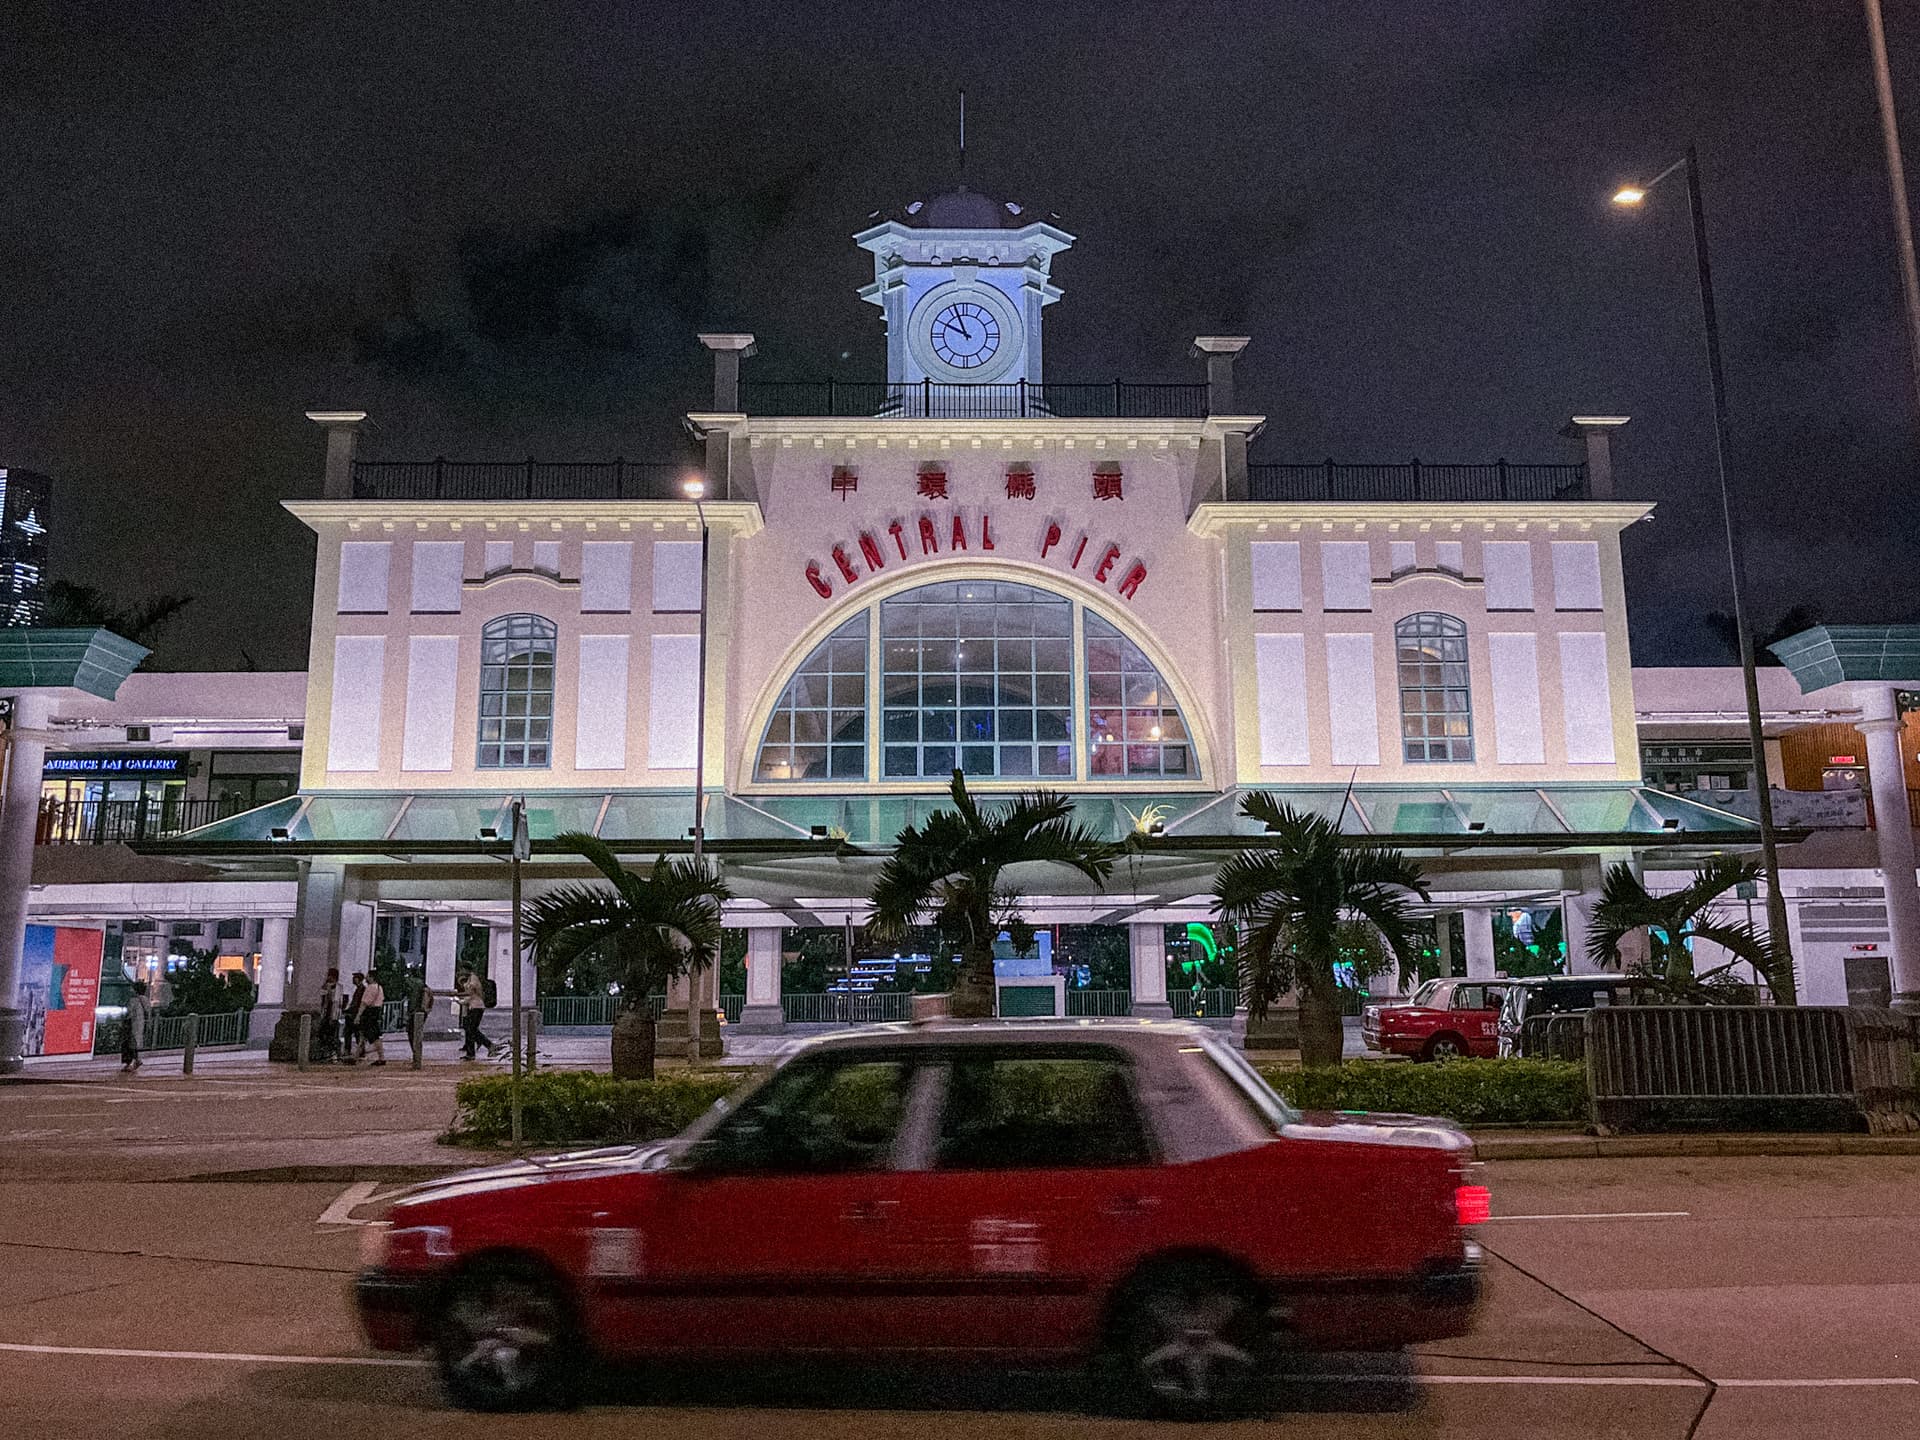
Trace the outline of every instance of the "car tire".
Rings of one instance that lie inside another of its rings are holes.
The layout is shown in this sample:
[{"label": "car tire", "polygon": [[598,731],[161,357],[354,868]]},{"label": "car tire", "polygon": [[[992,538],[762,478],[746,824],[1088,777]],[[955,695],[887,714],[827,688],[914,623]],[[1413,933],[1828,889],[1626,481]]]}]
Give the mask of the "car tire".
[{"label": "car tire", "polygon": [[1185,1262],[1154,1269],[1139,1278],[1119,1313],[1113,1358],[1131,1395],[1149,1412],[1167,1419],[1194,1420],[1244,1412],[1270,1367],[1271,1333],[1262,1296],[1248,1278],[1224,1263]]},{"label": "car tire", "polygon": [[1421,1060],[1432,1062],[1463,1058],[1467,1057],[1469,1053],[1467,1045],[1460,1037],[1449,1034],[1433,1036],[1426,1044],[1421,1053]]},{"label": "car tire", "polygon": [[431,1339],[442,1382],[451,1399],[464,1408],[493,1412],[554,1408],[572,1402],[584,1357],[570,1298],[558,1278],[536,1260],[489,1256],[464,1267],[449,1279],[435,1308]]}]

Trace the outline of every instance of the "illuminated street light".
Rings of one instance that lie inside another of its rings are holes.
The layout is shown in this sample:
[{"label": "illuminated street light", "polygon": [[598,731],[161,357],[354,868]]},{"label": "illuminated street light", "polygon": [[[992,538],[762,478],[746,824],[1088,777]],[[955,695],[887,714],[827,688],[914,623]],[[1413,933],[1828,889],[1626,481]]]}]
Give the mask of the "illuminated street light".
[{"label": "illuminated street light", "polygon": [[[1770,941],[1784,955],[1790,943],[1779,865],[1751,629],[1744,600],[1745,584],[1737,515],[1728,478],[1729,422],[1718,322],[1713,292],[1702,189],[1696,148],[1689,144],[1684,154],[1644,184],[1624,185],[1611,197],[1617,206],[1637,207],[1654,188],[1677,171],[1685,170],[1714,417],[1716,462],[1728,557],[1737,647],[1743,674],[1749,738],[1752,751],[1763,866],[1767,887],[1766,904]],[[1784,969],[1787,993],[1783,998],[1776,987],[1775,999],[1795,1000],[1791,955]]]}]

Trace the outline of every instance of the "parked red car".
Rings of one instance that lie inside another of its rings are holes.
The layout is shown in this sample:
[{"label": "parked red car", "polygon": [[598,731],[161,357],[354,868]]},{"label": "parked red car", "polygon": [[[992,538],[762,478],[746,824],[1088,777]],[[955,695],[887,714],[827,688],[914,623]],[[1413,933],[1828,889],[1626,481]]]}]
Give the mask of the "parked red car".
[{"label": "parked red car", "polygon": [[1108,1356],[1145,1399],[1173,1415],[1230,1409],[1287,1346],[1377,1350],[1464,1333],[1478,1304],[1480,1254],[1466,1227],[1486,1217],[1486,1190],[1470,1183],[1471,1143],[1457,1128],[1407,1117],[1305,1121],[1221,1038],[1193,1026],[1015,1022],[899,1026],[836,1037],[805,1047],[743,1098],[723,1103],[677,1141],[498,1165],[420,1187],[396,1201],[356,1295],[366,1335],[379,1350],[433,1349],[450,1396],[474,1408],[507,1409],[563,1400],[580,1378],[580,1359],[838,1352],[866,1358],[921,1354],[1031,1363]]},{"label": "parked red car", "polygon": [[1368,1006],[1362,1012],[1362,1036],[1367,1049],[1425,1060],[1434,1060],[1472,1056],[1489,1059],[1497,1054],[1499,1016],[1508,986],[1504,983],[1448,979],[1426,981],[1406,1004]]}]

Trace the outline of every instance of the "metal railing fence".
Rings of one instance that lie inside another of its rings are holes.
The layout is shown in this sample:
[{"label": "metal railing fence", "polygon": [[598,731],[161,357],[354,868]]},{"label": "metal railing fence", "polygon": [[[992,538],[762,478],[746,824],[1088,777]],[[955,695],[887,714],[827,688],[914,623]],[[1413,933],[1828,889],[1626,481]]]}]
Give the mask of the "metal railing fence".
[{"label": "metal railing fence", "polygon": [[743,412],[762,415],[876,418],[1203,418],[1207,415],[1209,389],[1206,383],[1060,382],[844,382],[829,379],[816,381],[750,381],[740,385]]},{"label": "metal railing fence", "polygon": [[690,466],[681,462],[624,460],[567,462],[517,461],[452,461],[437,457],[418,461],[355,460],[352,475],[354,498],[376,500],[483,500],[506,499],[559,500],[652,500],[685,498],[681,486]]},{"label": "metal railing fence", "polygon": [[1206,987],[1196,990],[1177,990],[1169,993],[1169,1002],[1175,1018],[1229,1018],[1237,1011],[1239,999],[1237,991],[1230,987]]},{"label": "metal railing fence", "polygon": [[912,1016],[912,994],[906,992],[787,994],[782,997],[783,1016],[787,1023],[804,1024],[838,1023],[843,1024],[870,1024],[910,1020]]},{"label": "metal railing fence", "polygon": [[[141,1046],[142,1053],[184,1049],[189,1020],[197,1020],[196,1048],[245,1045],[250,1033],[251,1010],[238,1011],[192,1016],[149,1016]],[[125,1022],[123,1016],[100,1021],[95,1028],[93,1054],[100,1055],[120,1053]]]},{"label": "metal railing fence", "polygon": [[1068,1017],[1121,1018],[1131,1014],[1132,995],[1129,990],[1082,988],[1065,990],[1066,1012]]},{"label": "metal railing fence", "polygon": [[1329,460],[1319,463],[1255,463],[1249,465],[1249,498],[1256,501],[1540,501],[1583,500],[1590,497],[1585,464],[1446,463],[1342,464]]},{"label": "metal railing fence", "polygon": [[225,799],[171,800],[157,795],[144,800],[42,801],[36,823],[36,844],[95,844],[118,843],[170,837],[239,814],[252,807],[244,801]]}]

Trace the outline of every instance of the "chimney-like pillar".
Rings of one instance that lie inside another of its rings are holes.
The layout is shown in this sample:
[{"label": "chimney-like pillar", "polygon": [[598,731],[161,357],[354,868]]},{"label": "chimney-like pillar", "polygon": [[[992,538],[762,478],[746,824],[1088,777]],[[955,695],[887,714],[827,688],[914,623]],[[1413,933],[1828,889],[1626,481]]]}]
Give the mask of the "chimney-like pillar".
[{"label": "chimney-like pillar", "polygon": [[1629,423],[1630,417],[1622,415],[1575,415],[1561,433],[1569,438],[1583,439],[1585,447],[1590,499],[1609,500],[1616,497],[1611,452],[1611,439],[1614,433]]},{"label": "chimney-like pillar", "polygon": [[327,445],[323,489],[323,498],[330,500],[353,499],[353,465],[358,427],[367,417],[365,411],[306,411],[306,418],[324,428],[327,436]]},{"label": "chimney-like pillar", "polygon": [[1207,363],[1208,397],[1208,414],[1213,416],[1236,415],[1233,381],[1233,367],[1236,356],[1250,344],[1250,336],[1199,336],[1193,342],[1192,353],[1196,356],[1204,356]]},{"label": "chimney-like pillar", "polygon": [[741,413],[739,394],[740,360],[751,356],[755,350],[754,336],[750,334],[700,333],[696,338],[714,354],[713,411],[727,415]]}]

